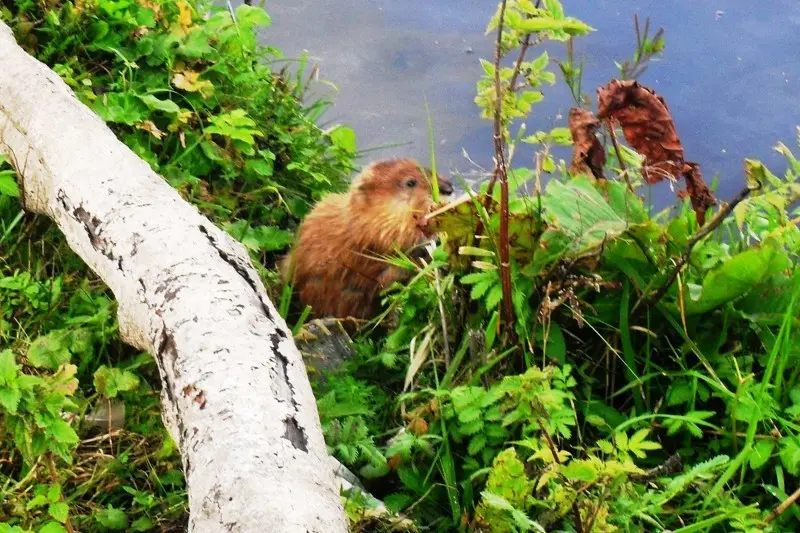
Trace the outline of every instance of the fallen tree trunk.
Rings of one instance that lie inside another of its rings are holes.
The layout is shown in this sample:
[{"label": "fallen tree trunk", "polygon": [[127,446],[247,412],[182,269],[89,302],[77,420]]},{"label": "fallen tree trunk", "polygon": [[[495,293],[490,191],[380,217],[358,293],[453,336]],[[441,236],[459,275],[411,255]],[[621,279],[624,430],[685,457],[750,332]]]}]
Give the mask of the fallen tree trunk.
[{"label": "fallen tree trunk", "polygon": [[306,532],[333,533],[346,531],[346,521],[320,427],[316,405],[300,355],[282,318],[269,300],[244,248],[188,204],[156,173],[113,135],[104,122],[85,107],[55,73],[23,51],[16,43],[9,28],[0,21],[0,152],[7,154],[19,173],[24,208],[53,218],[74,251],[107,283],[119,303],[118,318],[123,341],[153,354],[161,375],[164,421],[181,450],[190,506],[189,532]]}]

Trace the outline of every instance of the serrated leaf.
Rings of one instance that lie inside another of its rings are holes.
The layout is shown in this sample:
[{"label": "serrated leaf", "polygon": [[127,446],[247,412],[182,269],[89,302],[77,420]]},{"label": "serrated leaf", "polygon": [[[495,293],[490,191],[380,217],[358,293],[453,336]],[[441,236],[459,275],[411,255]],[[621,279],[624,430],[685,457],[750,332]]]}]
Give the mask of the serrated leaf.
[{"label": "serrated leaf", "polygon": [[470,299],[475,300],[479,300],[494,283],[494,280],[483,280],[473,285],[473,286],[470,292]]},{"label": "serrated leaf", "polygon": [[486,437],[484,434],[481,433],[474,436],[470,441],[468,447],[468,453],[473,456],[481,452],[487,444]]},{"label": "serrated leaf", "polygon": [[56,521],[50,521],[40,528],[37,533],[67,533],[67,531],[62,524]]},{"label": "serrated leaf", "polygon": [[749,464],[751,468],[755,470],[761,468],[770,458],[776,446],[776,441],[772,439],[761,439],[756,442],[752,452],[749,457]]},{"label": "serrated leaf", "polygon": [[48,510],[48,514],[57,521],[61,523],[65,523],[68,517],[69,513],[69,506],[64,502],[57,502],[49,505]]},{"label": "serrated leaf", "polygon": [[571,481],[592,482],[599,478],[599,474],[595,466],[588,461],[574,460],[560,469],[561,474]]},{"label": "serrated leaf", "polygon": [[38,368],[44,368],[54,370],[63,364],[68,363],[71,356],[66,343],[66,333],[63,331],[55,331],[37,338],[31,344],[27,353],[27,358],[31,365]]},{"label": "serrated leaf", "polygon": [[125,530],[128,526],[128,517],[124,511],[109,506],[108,508],[95,512],[94,517],[100,524],[106,528],[113,530]]},{"label": "serrated leaf", "polygon": [[70,425],[66,421],[59,419],[55,419],[48,427],[49,432],[57,442],[70,445],[79,443],[79,439],[77,435]]},{"label": "serrated leaf", "polygon": [[7,349],[0,352],[0,386],[14,382],[18,375],[18,367],[14,354],[11,350]]},{"label": "serrated leaf", "polygon": [[602,439],[595,442],[602,452],[609,455],[613,453],[614,449],[613,445],[607,440]]},{"label": "serrated leaf", "polygon": [[486,296],[486,308],[490,310],[496,308],[502,299],[503,296],[502,291],[502,285],[498,284],[494,284],[488,292]]}]

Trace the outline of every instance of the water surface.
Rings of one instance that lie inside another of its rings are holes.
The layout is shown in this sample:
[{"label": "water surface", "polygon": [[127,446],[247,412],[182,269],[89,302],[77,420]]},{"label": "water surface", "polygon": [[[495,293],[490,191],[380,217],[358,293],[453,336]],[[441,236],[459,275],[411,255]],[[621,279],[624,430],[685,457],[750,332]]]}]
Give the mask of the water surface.
[{"label": "water surface", "polygon": [[[491,168],[491,124],[480,118],[474,102],[475,82],[482,73],[478,58],[492,58],[493,36],[484,34],[487,21],[497,6],[493,0],[273,0],[266,5],[274,25],[263,32],[263,42],[282,48],[287,57],[297,57],[305,49],[320,67],[320,76],[339,86],[326,121],[347,123],[357,131],[360,149],[400,143],[405,144],[366,153],[364,160],[405,155],[427,160],[429,156],[427,120],[424,101],[426,97],[433,117],[438,165],[470,175],[480,167]],[[650,16],[653,26],[664,26],[667,46],[662,61],[652,63],[640,80],[663,96],[673,114],[688,160],[700,162],[707,181],[719,175],[718,195],[729,199],[743,186],[742,157],[757,157],[783,172],[782,159],[770,149],[778,140],[796,148],[796,125],[800,124],[800,101],[797,96],[800,73],[800,3],[796,0],[769,0],[759,3],[706,0],[645,1],[637,0],[563,1],[566,12],[587,22],[598,31],[576,42],[577,56],[585,61],[584,91],[595,97],[595,89],[618,74],[613,62],[632,56],[634,44],[633,15]],[[561,82],[545,91],[545,100],[527,121],[528,132],[564,125],[573,100]],[[657,190],[658,204],[672,201],[667,187]],[[563,46],[548,47],[553,58],[564,58]],[[529,153],[521,153],[517,164],[530,166]]]}]

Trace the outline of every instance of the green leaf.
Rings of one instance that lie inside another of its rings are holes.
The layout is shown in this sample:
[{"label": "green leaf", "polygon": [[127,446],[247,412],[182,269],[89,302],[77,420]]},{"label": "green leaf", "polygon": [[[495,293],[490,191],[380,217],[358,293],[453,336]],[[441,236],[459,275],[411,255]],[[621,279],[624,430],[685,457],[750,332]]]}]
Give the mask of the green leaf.
[{"label": "green leaf", "polygon": [[561,468],[561,473],[568,479],[572,481],[591,482],[595,481],[599,476],[596,467],[591,462],[582,460],[573,460],[567,465]]},{"label": "green leaf", "polygon": [[474,436],[470,441],[468,447],[468,453],[473,456],[474,456],[481,452],[487,444],[486,435],[481,433]]},{"label": "green leaf", "polygon": [[246,28],[253,28],[257,26],[266,27],[272,24],[271,18],[263,8],[242,4],[235,9],[237,23]]},{"label": "green leaf", "polygon": [[93,110],[106,122],[120,123],[131,125],[146,119],[149,115],[147,107],[141,99],[132,93],[106,93],[101,97],[96,99],[93,106]]},{"label": "green leaf", "polygon": [[754,470],[761,468],[770,458],[776,446],[775,440],[771,439],[760,439],[755,444],[752,452],[749,457],[749,465]]},{"label": "green leaf", "polygon": [[153,95],[139,95],[138,98],[150,109],[172,114],[178,113],[180,111],[180,107],[174,102],[170,100],[162,100]]},{"label": "green leaf", "polygon": [[486,308],[490,310],[495,309],[502,299],[503,296],[502,291],[502,284],[497,284],[493,285],[486,296],[486,303],[485,301]]},{"label": "green leaf", "polygon": [[547,215],[554,227],[560,229],[571,239],[570,248],[577,255],[599,246],[602,242],[620,235],[628,229],[630,222],[613,209],[598,191],[593,182],[582,176],[578,176],[565,183],[555,180],[550,180],[542,200]]},{"label": "green leaf", "polygon": [[39,529],[37,533],[67,533],[67,531],[61,523],[54,521],[50,521],[41,528]]},{"label": "green leaf", "polygon": [[9,349],[4,349],[0,354],[0,385],[9,384],[13,383],[17,378],[19,371],[19,367],[16,362],[14,353]]},{"label": "green leaf", "polygon": [[526,32],[544,32],[548,31],[555,32],[563,32],[569,35],[577,36],[587,34],[595,29],[579,20],[570,17],[559,19],[544,17],[535,17],[531,18],[522,18],[518,20],[508,19],[508,28]]},{"label": "green leaf", "polygon": [[64,502],[58,502],[50,505],[48,509],[48,514],[57,521],[61,523],[65,523],[68,517],[69,511],[69,506]]},{"label": "green leaf", "polygon": [[78,436],[69,424],[65,421],[59,418],[58,418],[51,422],[48,428],[51,435],[57,442],[70,445],[77,444],[79,440]]},{"label": "green leaf", "polygon": [[10,196],[16,198],[20,197],[20,190],[15,178],[16,174],[14,171],[8,170],[0,171],[0,195]]},{"label": "green leaf", "polygon": [[106,528],[113,530],[124,530],[128,528],[128,518],[125,512],[119,509],[113,508],[110,504],[108,508],[95,512],[94,517],[96,521]]},{"label": "green leaf", "polygon": [[102,365],[95,371],[93,380],[96,391],[107,398],[116,398],[120,392],[127,392],[135,390],[139,385],[139,379],[136,375],[129,371]]},{"label": "green leaf", "polygon": [[481,298],[491,286],[493,286],[496,280],[490,279],[484,279],[474,285],[473,286],[470,292],[470,298],[473,300],[477,300]]},{"label": "green leaf", "polygon": [[355,131],[351,128],[343,126],[338,126],[330,131],[328,135],[334,145],[348,153],[354,154],[357,150],[357,139]]},{"label": "green leaf", "polygon": [[790,263],[780,245],[774,237],[769,237],[759,246],[753,247],[733,256],[716,269],[710,271],[703,279],[701,292],[699,298],[695,299],[688,297],[684,299],[686,315],[693,315],[704,313],[742,296],[754,288],[775,271],[788,267]]},{"label": "green leaf", "polygon": [[63,331],[54,331],[46,335],[36,338],[31,344],[27,353],[27,358],[31,365],[38,368],[44,368],[54,370],[63,364],[68,363],[71,356],[66,343],[67,339],[67,332]]}]

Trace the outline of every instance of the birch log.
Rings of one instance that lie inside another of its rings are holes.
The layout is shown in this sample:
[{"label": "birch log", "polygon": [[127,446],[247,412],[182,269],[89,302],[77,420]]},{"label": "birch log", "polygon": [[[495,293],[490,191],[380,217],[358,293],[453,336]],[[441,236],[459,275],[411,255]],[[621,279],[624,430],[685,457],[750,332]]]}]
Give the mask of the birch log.
[{"label": "birch log", "polygon": [[154,355],[161,376],[164,421],[180,448],[188,489],[190,512],[189,532],[305,532],[334,533],[346,531],[346,523],[336,483],[326,451],[314,398],[299,354],[285,324],[268,297],[243,247],[204,217],[118,139],[94,113],[83,105],[55,73],[23,51],[16,43],[9,28],[0,21],[0,152],[7,154],[19,173],[24,208],[53,218],[74,251],[104,280],[116,296],[122,340]]}]

